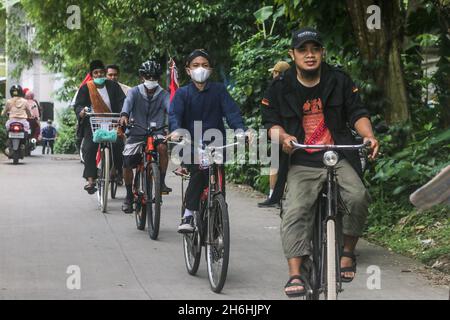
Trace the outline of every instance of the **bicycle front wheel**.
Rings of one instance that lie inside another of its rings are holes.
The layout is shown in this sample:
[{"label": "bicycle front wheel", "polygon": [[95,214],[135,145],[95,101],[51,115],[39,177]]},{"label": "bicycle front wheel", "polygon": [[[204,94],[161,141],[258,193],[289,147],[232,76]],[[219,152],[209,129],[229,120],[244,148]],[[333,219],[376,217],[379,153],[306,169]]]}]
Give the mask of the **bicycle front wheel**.
[{"label": "bicycle front wheel", "polygon": [[136,175],[134,181],[134,189],[137,190],[137,196],[134,197],[135,205],[135,215],[136,225],[138,230],[145,230],[146,218],[146,199],[144,195],[147,193],[147,180],[146,176],[143,171],[138,170],[136,170]]},{"label": "bicycle front wheel", "polygon": [[212,203],[208,209],[206,248],[206,255],[208,275],[209,280],[212,291],[216,293],[220,293],[224,286],[227,274],[229,260],[230,240],[229,218],[227,205],[222,194],[217,194],[212,199]]},{"label": "bicycle front wheel", "polygon": [[147,190],[147,216],[148,214],[147,222],[149,237],[154,240],[156,240],[159,234],[161,207],[160,171],[157,163],[151,163],[151,179],[149,179],[150,184]]},{"label": "bicycle front wheel", "polygon": [[103,187],[101,197],[101,211],[106,214],[107,210],[108,194],[110,175],[110,156],[109,149],[107,148],[106,147],[102,153],[103,157],[102,162],[102,185]]},{"label": "bicycle front wheel", "polygon": [[327,277],[326,296],[327,300],[337,300],[336,272],[336,250],[335,221],[330,219],[327,222]]}]

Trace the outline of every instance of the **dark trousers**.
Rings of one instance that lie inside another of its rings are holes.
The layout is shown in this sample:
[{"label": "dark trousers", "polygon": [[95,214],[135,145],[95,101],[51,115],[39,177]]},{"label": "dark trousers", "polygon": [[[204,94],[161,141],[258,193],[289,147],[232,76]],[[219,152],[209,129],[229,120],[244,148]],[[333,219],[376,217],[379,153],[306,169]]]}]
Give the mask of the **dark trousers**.
[{"label": "dark trousers", "polygon": [[51,154],[54,154],[54,142],[56,141],[52,140],[44,141],[46,140],[43,141],[42,150],[42,154],[45,154],[46,147],[50,148],[51,152]]},{"label": "dark trousers", "polygon": [[193,164],[186,166],[190,173],[189,183],[187,187],[185,196],[186,206],[187,209],[193,211],[199,211],[199,205],[201,196],[204,190],[208,185],[208,170],[200,170],[198,165]]},{"label": "dark trousers", "polygon": [[[206,187],[208,187],[209,179],[209,169],[201,170],[198,165],[192,164],[190,165],[186,165],[186,167],[190,173],[190,177],[188,185],[186,191],[185,198],[186,208],[192,211],[198,211],[199,209],[200,199],[203,192]],[[223,183],[221,191],[225,197],[225,178],[223,175],[222,179]],[[224,175],[224,167],[220,167],[223,169],[221,171]]]},{"label": "dark trousers", "polygon": [[[84,137],[83,147],[84,167],[83,177],[87,179],[89,177],[97,178],[97,174],[96,157],[99,144],[93,142],[91,134]],[[118,170],[120,175],[122,169],[123,163],[123,158],[122,153],[124,148],[124,144],[122,140],[118,138],[117,142],[112,144],[112,151],[114,166]]]}]

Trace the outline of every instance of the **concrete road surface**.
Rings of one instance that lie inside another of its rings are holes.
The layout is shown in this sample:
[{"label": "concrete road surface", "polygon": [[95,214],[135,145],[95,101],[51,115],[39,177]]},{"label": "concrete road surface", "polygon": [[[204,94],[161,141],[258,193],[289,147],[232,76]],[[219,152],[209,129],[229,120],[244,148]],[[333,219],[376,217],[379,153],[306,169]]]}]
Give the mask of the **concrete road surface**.
[{"label": "concrete road surface", "polygon": [[[180,213],[180,181],[172,173],[168,174],[168,185],[174,189],[173,194],[164,197],[160,235],[158,241],[151,240],[146,232],[138,231],[135,226],[134,215],[125,215],[120,209],[125,190],[119,187],[118,200],[110,200],[109,214],[102,214],[98,211],[96,196],[90,196],[83,190],[82,165],[75,157],[39,155],[40,148],[36,154],[16,166],[3,158],[0,163],[0,299],[287,299],[282,290],[287,278],[287,266],[281,250],[279,230],[280,220],[275,209],[257,209],[256,200],[236,188],[229,188],[228,197],[231,226],[231,253],[228,277],[222,294],[210,292],[204,256],[197,276],[190,276],[186,272],[182,250],[181,236],[176,232]],[[339,299],[449,299],[449,288],[444,286],[433,286],[419,274],[404,271],[418,267],[413,261],[361,240],[358,252],[358,273],[353,283],[346,285]]]}]

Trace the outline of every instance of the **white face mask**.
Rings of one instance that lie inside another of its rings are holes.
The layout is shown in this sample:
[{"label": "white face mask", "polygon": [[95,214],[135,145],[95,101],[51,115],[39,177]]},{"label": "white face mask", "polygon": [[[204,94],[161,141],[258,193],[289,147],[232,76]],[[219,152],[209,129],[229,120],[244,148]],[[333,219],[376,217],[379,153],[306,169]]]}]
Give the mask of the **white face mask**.
[{"label": "white face mask", "polygon": [[203,83],[204,82],[208,79],[211,74],[212,71],[210,69],[206,69],[202,67],[197,67],[199,68],[191,69],[190,68],[190,73],[191,79],[199,83]]},{"label": "white face mask", "polygon": [[154,89],[155,88],[159,85],[158,81],[145,80],[144,83],[145,87],[150,90]]}]

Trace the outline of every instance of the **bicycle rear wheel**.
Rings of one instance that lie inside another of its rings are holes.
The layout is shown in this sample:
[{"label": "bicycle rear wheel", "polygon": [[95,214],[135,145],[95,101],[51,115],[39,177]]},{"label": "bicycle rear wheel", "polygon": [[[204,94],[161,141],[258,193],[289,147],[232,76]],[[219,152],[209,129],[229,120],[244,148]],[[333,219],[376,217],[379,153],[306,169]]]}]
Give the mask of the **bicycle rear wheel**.
[{"label": "bicycle rear wheel", "polygon": [[114,174],[112,178],[110,180],[111,188],[110,186],[111,192],[111,198],[114,199],[116,198],[117,188],[118,188],[117,179],[117,171],[113,166],[112,170],[111,170]]},{"label": "bicycle rear wheel", "polygon": [[212,203],[208,209],[208,216],[207,223],[208,225],[206,239],[206,253],[208,276],[211,288],[213,292],[218,293],[223,289],[227,274],[229,259],[230,242],[229,217],[226,203],[222,194],[217,194],[212,199]]},{"label": "bicycle rear wheel", "polygon": [[160,221],[161,207],[161,195],[160,174],[159,167],[157,163],[151,163],[151,178],[149,181],[147,192],[147,216],[148,214],[147,224],[149,236],[152,240],[156,240],[159,234]]},{"label": "bicycle rear wheel", "polygon": [[134,181],[134,187],[137,192],[137,197],[135,197],[135,215],[136,225],[138,230],[145,230],[146,218],[147,215],[146,210],[146,205],[145,201],[146,201],[144,196],[147,192],[147,182],[146,175],[142,171],[136,170],[136,175]]}]

